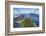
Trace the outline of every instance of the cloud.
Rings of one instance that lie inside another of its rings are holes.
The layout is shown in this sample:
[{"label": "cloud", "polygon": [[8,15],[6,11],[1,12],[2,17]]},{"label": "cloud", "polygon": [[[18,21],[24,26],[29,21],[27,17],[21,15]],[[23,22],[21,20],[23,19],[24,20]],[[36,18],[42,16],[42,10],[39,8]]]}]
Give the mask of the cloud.
[{"label": "cloud", "polygon": [[28,13],[32,13],[39,14],[39,9],[37,8],[38,9],[34,8],[14,8],[13,10],[13,14],[21,14]]}]

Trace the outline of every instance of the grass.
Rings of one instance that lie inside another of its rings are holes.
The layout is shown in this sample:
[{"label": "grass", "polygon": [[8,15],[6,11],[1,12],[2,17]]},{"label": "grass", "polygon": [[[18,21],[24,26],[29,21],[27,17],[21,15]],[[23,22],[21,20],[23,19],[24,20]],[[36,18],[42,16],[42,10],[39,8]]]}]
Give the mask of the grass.
[{"label": "grass", "polygon": [[33,20],[25,19],[24,21],[20,23],[22,27],[34,27],[34,25],[32,21]]}]

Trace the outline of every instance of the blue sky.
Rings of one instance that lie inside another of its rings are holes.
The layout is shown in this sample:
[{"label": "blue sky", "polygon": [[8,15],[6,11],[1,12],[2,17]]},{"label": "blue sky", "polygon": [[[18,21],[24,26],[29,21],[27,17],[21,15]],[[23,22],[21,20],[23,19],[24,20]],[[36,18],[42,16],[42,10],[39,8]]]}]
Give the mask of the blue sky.
[{"label": "blue sky", "polygon": [[20,14],[31,13],[39,14],[39,9],[37,8],[14,8],[13,10],[13,14]]}]

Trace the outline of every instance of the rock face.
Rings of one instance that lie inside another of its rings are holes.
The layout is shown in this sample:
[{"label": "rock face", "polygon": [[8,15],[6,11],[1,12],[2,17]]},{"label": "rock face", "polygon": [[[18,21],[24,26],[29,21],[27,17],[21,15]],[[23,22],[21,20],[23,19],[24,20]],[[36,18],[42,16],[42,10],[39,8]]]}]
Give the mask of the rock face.
[{"label": "rock face", "polygon": [[19,24],[24,21],[24,16],[17,16],[19,17],[14,17],[14,20],[13,18],[14,24],[13,22],[14,26],[15,27],[22,27],[24,25]]},{"label": "rock face", "polygon": [[14,22],[20,23],[21,22],[24,20],[24,16],[19,16],[15,18],[14,17]]}]

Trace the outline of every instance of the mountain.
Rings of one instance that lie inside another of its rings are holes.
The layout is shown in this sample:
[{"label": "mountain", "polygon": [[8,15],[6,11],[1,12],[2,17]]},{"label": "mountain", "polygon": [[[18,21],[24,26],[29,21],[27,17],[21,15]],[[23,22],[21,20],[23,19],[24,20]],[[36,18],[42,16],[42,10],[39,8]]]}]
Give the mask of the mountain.
[{"label": "mountain", "polygon": [[[31,13],[27,13],[25,14],[16,14],[18,15],[14,14],[14,17],[14,21],[13,19],[14,23],[16,23],[15,19],[16,20],[20,20],[21,18],[21,20],[25,18],[26,19],[33,20],[31,21],[35,23],[35,25],[39,26],[39,14]],[[19,26],[21,25],[17,25],[15,26]],[[15,16],[19,16],[17,17],[15,17]],[[25,22],[24,21],[24,23],[25,23]],[[17,23],[17,24],[18,24],[19,23]]]},{"label": "mountain", "polygon": [[28,19],[30,19],[30,18],[34,21],[38,21],[39,19],[39,15],[37,14],[31,13],[27,14],[29,13],[25,14],[21,14],[21,16],[23,16]]}]

